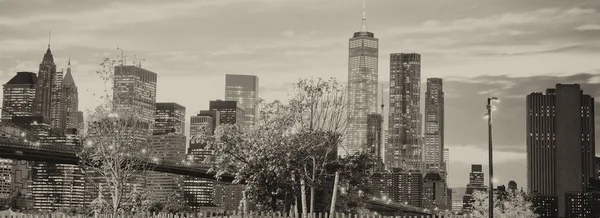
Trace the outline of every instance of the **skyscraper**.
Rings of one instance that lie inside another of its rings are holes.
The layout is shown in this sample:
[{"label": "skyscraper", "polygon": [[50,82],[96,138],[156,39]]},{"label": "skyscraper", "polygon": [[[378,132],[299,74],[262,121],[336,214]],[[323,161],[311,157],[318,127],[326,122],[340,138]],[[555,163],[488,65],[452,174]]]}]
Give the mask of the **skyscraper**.
[{"label": "skyscraper", "polygon": [[57,72],[52,53],[51,54],[50,43],[46,52],[40,65],[37,79],[35,99],[34,100],[34,115],[43,116],[45,122],[51,123],[53,127],[59,127],[61,103],[60,98],[61,97],[60,92],[62,88],[62,72]]},{"label": "skyscraper", "polygon": [[396,169],[392,169],[391,177],[392,185],[392,194],[391,198],[393,202],[404,203],[412,206],[421,207],[423,206],[423,179],[424,177],[422,173],[418,171],[408,171],[408,172],[398,168],[394,168]]},{"label": "skyscraper", "polygon": [[424,176],[423,193],[423,207],[431,209],[435,209],[436,208],[441,209],[446,207],[446,198],[447,190],[445,182],[439,173],[429,173]]},{"label": "skyscraper", "polygon": [[217,100],[215,101],[210,101],[209,106],[209,110],[219,111],[219,124],[233,124],[244,125],[245,121],[245,111],[238,102],[234,101],[225,101]]},{"label": "skyscraper", "polygon": [[546,196],[558,196],[558,216],[565,216],[566,207],[565,194],[569,193],[575,196],[579,193],[588,192],[590,187],[589,179],[595,177],[594,161],[595,149],[595,131],[594,98],[584,93],[578,84],[557,84],[555,89],[547,89],[545,94],[539,93],[532,93],[527,96],[527,118],[526,122],[527,140],[527,175],[529,191],[535,193]]},{"label": "skyscraper", "polygon": [[34,112],[34,103],[37,81],[37,77],[35,73],[27,72],[18,72],[15,76],[5,84],[3,86],[3,99],[2,106],[3,110],[1,112],[3,121],[10,121],[12,116],[32,116]]},{"label": "skyscraper", "polygon": [[245,122],[248,127],[253,126],[255,117],[259,116],[258,115],[258,111],[256,109],[257,105],[259,89],[259,80],[257,76],[251,75],[240,75],[226,74],[226,78],[225,101],[237,101],[241,108],[243,108],[245,112]]},{"label": "skyscraper", "polygon": [[484,193],[487,189],[485,185],[484,184],[484,174],[482,170],[482,165],[474,164],[471,167],[471,172],[469,175],[469,184],[467,184],[465,195],[463,195],[463,211],[468,212],[472,211],[472,205],[473,201],[472,194],[476,191],[484,191]]},{"label": "skyscraper", "polygon": [[155,125],[155,130],[161,130],[167,133],[185,134],[185,115],[186,111],[184,106],[177,104],[178,103],[156,102]]},{"label": "skyscraper", "polygon": [[449,178],[449,172],[450,168],[449,164],[450,156],[449,152],[449,148],[444,148],[444,164],[445,178],[446,176],[445,180],[448,184]]},{"label": "skyscraper", "polygon": [[386,151],[386,167],[390,168],[401,168],[407,170],[422,170],[423,166],[422,155],[421,123],[420,104],[420,91],[421,75],[420,68],[421,58],[420,54],[410,53],[396,53],[390,55],[390,82],[389,117],[388,121],[389,127],[389,138]]},{"label": "skyscraper", "polygon": [[115,111],[122,113],[126,113],[137,116],[142,121],[149,123],[149,130],[147,133],[148,137],[154,128],[156,100],[156,92],[157,74],[153,72],[137,66],[127,65],[121,65],[119,66],[115,66],[114,75],[113,98],[113,104]]},{"label": "skyscraper", "polygon": [[366,12],[365,8],[363,8],[362,26],[360,31],[354,33],[353,37],[349,39],[348,79],[348,95],[349,117],[348,136],[344,142],[346,150],[351,154],[364,149],[367,144],[367,118],[369,113],[375,113],[377,109],[378,59],[378,53],[379,39],[375,38],[374,33],[367,31]]},{"label": "skyscraper", "polygon": [[425,94],[425,125],[424,146],[425,172],[441,172],[445,171],[444,166],[444,147],[443,143],[444,121],[444,103],[443,82],[441,78],[427,78],[427,90]]},{"label": "skyscraper", "polygon": [[67,72],[62,82],[61,97],[61,110],[60,129],[64,130],[69,129],[78,129],[78,107],[79,103],[78,94],[78,90],[71,73],[71,63],[69,58]]},{"label": "skyscraper", "polygon": [[84,119],[84,115],[82,111],[78,111],[77,114],[77,125],[78,131],[79,133],[83,133],[84,132],[85,124]]}]

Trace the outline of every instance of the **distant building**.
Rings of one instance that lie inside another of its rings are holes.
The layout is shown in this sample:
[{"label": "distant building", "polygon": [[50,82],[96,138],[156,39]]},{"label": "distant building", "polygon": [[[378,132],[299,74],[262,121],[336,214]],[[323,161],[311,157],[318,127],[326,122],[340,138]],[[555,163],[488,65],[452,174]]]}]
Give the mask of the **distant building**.
[{"label": "distant building", "polygon": [[153,72],[137,66],[129,65],[120,65],[115,67],[114,71],[113,100],[114,107],[118,113],[124,113],[134,115],[144,122],[148,122],[149,126],[146,135],[150,136],[154,127],[156,108],[156,92],[157,74]]},{"label": "distant building", "polygon": [[509,180],[508,187],[508,191],[514,193],[516,192],[518,187],[517,188],[517,183],[515,181],[511,180],[510,182]]},{"label": "distant building", "polygon": [[60,123],[59,128],[63,130],[72,129],[78,129],[78,113],[79,107],[78,90],[74,80],[71,73],[71,64],[69,59],[67,71],[62,81],[61,98]]},{"label": "distant building", "polygon": [[444,148],[444,162],[445,180],[447,184],[450,180],[449,179],[450,160],[450,155],[449,148]]},{"label": "distant building", "polygon": [[461,212],[463,209],[463,197],[466,193],[466,187],[460,187],[458,188],[454,188],[452,189],[451,202],[451,207],[453,212]]},{"label": "distant building", "polygon": [[233,101],[225,101],[218,100],[214,101],[210,101],[210,106],[209,110],[214,110],[219,111],[219,124],[233,124],[244,125],[245,121],[245,112],[240,103]]},{"label": "distant building", "polygon": [[37,77],[35,73],[27,72],[18,72],[13,78],[3,85],[3,99],[2,106],[3,110],[1,111],[2,117],[2,121],[10,121],[12,116],[32,116],[34,113],[34,103],[36,88],[37,81]]},{"label": "distant building", "polygon": [[381,199],[385,197],[387,199],[391,199],[393,190],[392,178],[392,174],[388,172],[384,171],[379,171],[381,172],[374,172],[370,179],[370,183],[369,187],[371,191],[371,194],[376,198]]},{"label": "distant building", "polygon": [[77,114],[77,127],[78,131],[80,134],[81,135],[84,133],[85,129],[85,124],[84,115],[82,111],[78,111]]},{"label": "distant building", "polygon": [[185,120],[186,108],[180,104],[169,102],[156,102],[155,125],[155,130],[161,130],[166,133],[185,134]]},{"label": "distant building", "polygon": [[11,184],[12,180],[12,170],[13,160],[9,159],[0,159],[0,202],[7,201],[11,198],[12,194]]},{"label": "distant building", "polygon": [[425,172],[445,172],[445,167],[444,152],[445,150],[443,142],[444,136],[444,103],[443,82],[441,78],[427,78],[427,90],[425,94],[425,123],[424,146]]},{"label": "distant building", "polygon": [[423,207],[431,209],[439,208],[438,209],[446,208],[446,193],[448,190],[443,179],[442,178],[439,173],[429,173],[424,176],[423,193]]},{"label": "distant building", "polygon": [[574,217],[595,218],[600,217],[600,193],[596,192],[567,192],[565,195],[566,209],[565,213],[565,217]]},{"label": "distant building", "polygon": [[558,199],[556,196],[552,196],[542,195],[536,193],[532,193],[532,206],[535,208],[533,212],[539,216],[539,218],[553,218],[558,217]]},{"label": "distant building", "polygon": [[566,193],[584,193],[590,187],[589,182],[591,178],[597,177],[594,167],[595,145],[595,131],[594,98],[584,93],[578,84],[557,84],[555,88],[547,89],[545,94],[541,93],[532,93],[527,96],[527,115],[526,124],[527,146],[527,175],[529,191],[545,195],[558,197],[558,212],[560,217],[566,216]]},{"label": "distant building", "polygon": [[395,53],[390,55],[390,92],[388,121],[389,129],[389,136],[386,152],[386,168],[400,168],[409,171],[423,170],[422,131],[422,114],[420,113],[421,81],[421,55],[414,53]]},{"label": "distant building", "polygon": [[246,188],[244,185],[234,184],[217,183],[214,188],[214,203],[218,206],[222,208],[226,211],[234,211],[239,209],[240,203],[243,198],[243,192]]},{"label": "distant building", "polygon": [[467,212],[467,213],[472,211],[472,205],[473,201],[472,198],[472,194],[477,191],[481,191],[486,192],[487,188],[484,184],[484,175],[482,171],[482,165],[474,164],[471,167],[471,172],[469,176],[469,184],[467,184],[465,195],[463,197],[463,212]]},{"label": "distant building", "polygon": [[392,170],[392,195],[391,197],[393,202],[398,202],[407,204],[412,206],[421,207],[423,206],[422,202],[423,188],[423,176],[420,172],[416,171],[411,171],[407,172],[397,168]]},{"label": "distant building", "polygon": [[57,72],[56,66],[50,48],[50,43],[42,61],[39,66],[39,70],[37,78],[36,91],[34,102],[34,115],[44,117],[44,121],[48,121],[55,129],[60,127],[62,103],[61,98],[62,84],[63,76],[62,72]]},{"label": "distant building", "polygon": [[[155,134],[149,138],[148,153],[151,157],[156,157],[159,161],[178,162],[186,161],[186,136],[182,134],[170,133],[172,134],[164,134],[164,132],[157,132],[155,129]],[[168,196],[173,193],[183,197],[184,193],[184,176],[180,175],[152,171],[147,173],[148,188],[154,191],[155,197],[159,200],[166,201]]]},{"label": "distant building", "polygon": [[374,156],[376,160],[375,166],[376,170],[383,170],[383,158],[381,157],[382,143],[382,132],[383,118],[381,114],[375,113],[369,113],[367,119],[367,140],[368,152]]},{"label": "distant building", "polygon": [[246,126],[250,127],[254,125],[255,119],[258,116],[257,103],[259,99],[259,80],[257,76],[251,75],[242,75],[226,74],[226,78],[225,101],[234,101],[238,102],[245,112],[245,118],[244,118]]}]

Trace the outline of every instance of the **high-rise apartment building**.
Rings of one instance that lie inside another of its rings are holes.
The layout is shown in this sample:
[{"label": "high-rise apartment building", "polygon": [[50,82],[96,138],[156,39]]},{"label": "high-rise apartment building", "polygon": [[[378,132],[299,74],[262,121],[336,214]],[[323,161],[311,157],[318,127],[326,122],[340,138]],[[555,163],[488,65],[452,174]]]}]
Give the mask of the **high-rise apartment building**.
[{"label": "high-rise apartment building", "polygon": [[471,171],[469,175],[469,184],[476,186],[483,186],[484,184],[484,174],[482,170],[482,165],[478,165],[474,164],[471,167]]},{"label": "high-rise apartment building", "polygon": [[532,93],[527,96],[527,118],[526,122],[527,128],[527,167],[528,187],[530,192],[548,196],[557,196],[559,216],[565,216],[566,193],[584,193],[589,191],[590,185],[590,178],[596,178],[596,172],[594,168],[595,144],[595,131],[594,98],[584,93],[578,84],[557,84],[555,89],[547,89],[545,94],[539,93]]},{"label": "high-rise apartment building", "polygon": [[349,118],[348,135],[344,142],[346,150],[351,154],[363,150],[367,144],[367,119],[369,113],[374,113],[377,111],[378,71],[378,57],[379,39],[375,38],[374,33],[367,31],[366,12],[363,8],[362,26],[360,31],[354,33],[353,37],[349,39],[348,79],[348,113]]},{"label": "high-rise apartment building", "polygon": [[34,113],[34,101],[36,92],[37,76],[35,73],[27,72],[17,72],[17,74],[5,84],[3,86],[3,99],[2,106],[3,110],[1,112],[3,121],[10,121],[12,116],[32,116]]},{"label": "high-rise apartment building", "polygon": [[11,184],[12,180],[12,170],[13,160],[9,159],[0,159],[0,203],[4,202],[5,204],[11,198],[12,194]]},{"label": "high-rise apartment building", "polygon": [[44,117],[44,121],[49,123],[54,127],[59,127],[60,118],[61,100],[62,80],[62,72],[57,72],[52,53],[51,53],[50,44],[39,66],[39,70],[37,78],[36,91],[34,102],[34,115],[42,116]]},{"label": "high-rise apartment building", "polygon": [[80,135],[83,134],[85,126],[85,124],[84,115],[82,111],[78,111],[77,114],[77,128]]},{"label": "high-rise apartment building", "polygon": [[119,66],[115,66],[114,73],[113,99],[114,109],[119,113],[125,113],[136,116],[142,121],[149,123],[149,128],[147,135],[151,135],[154,125],[156,110],[156,94],[157,74],[153,72],[137,66],[127,65],[121,65]]},{"label": "high-rise apartment building", "polygon": [[421,122],[420,106],[421,60],[420,54],[410,53],[396,53],[390,55],[390,82],[389,117],[388,121],[389,127],[389,136],[386,152],[386,167],[391,168],[400,168],[406,170],[422,170],[423,166],[422,153]]},{"label": "high-rise apartment building", "polygon": [[259,80],[257,76],[251,75],[242,75],[226,74],[225,101],[234,101],[238,102],[239,106],[245,111],[245,124],[249,127],[253,126],[256,117],[258,116],[257,103],[259,99],[258,92],[259,94]]},{"label": "high-rise apartment building", "polygon": [[214,201],[216,205],[222,208],[226,211],[234,211],[239,209],[240,203],[243,198],[243,193],[246,189],[245,185],[235,184],[217,183],[214,188]]},{"label": "high-rise apartment building", "polygon": [[78,129],[78,109],[79,103],[78,94],[78,90],[71,73],[71,63],[69,59],[67,71],[62,81],[61,96],[61,112],[59,123],[60,123],[59,128],[63,130],[70,129]]},{"label": "high-rise apartment building", "polygon": [[155,130],[160,130],[166,133],[185,134],[185,117],[186,111],[185,107],[176,103],[156,102],[155,125]]},{"label": "high-rise apartment building", "polygon": [[216,110],[214,111],[219,111],[219,124],[233,124],[244,125],[245,121],[245,111],[238,102],[234,101],[225,101],[218,100],[214,101],[210,101],[209,106],[210,111]]},{"label": "high-rise apartment building", "polygon": [[425,123],[424,146],[425,172],[444,172],[444,147],[443,142],[444,134],[443,136],[444,128],[444,103],[443,82],[441,78],[427,78],[427,89],[425,95]]}]

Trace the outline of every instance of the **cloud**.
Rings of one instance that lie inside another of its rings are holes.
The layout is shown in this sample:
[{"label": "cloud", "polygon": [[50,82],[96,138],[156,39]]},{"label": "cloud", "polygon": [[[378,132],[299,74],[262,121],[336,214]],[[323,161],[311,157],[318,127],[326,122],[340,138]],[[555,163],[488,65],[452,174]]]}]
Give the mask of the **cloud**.
[{"label": "cloud", "polygon": [[255,52],[248,49],[241,47],[237,45],[232,45],[223,50],[219,50],[211,52],[209,54],[210,57],[219,56],[233,55],[246,54],[252,54]]},{"label": "cloud", "polygon": [[[454,162],[469,164],[476,163],[487,163],[488,159],[488,148],[480,145],[467,145],[459,146],[449,145],[444,147],[449,148],[451,159]],[[517,152],[501,150],[503,146],[495,144],[494,147],[494,162],[499,164],[508,162],[517,161],[521,161],[525,160],[525,152]],[[526,145],[521,145],[523,147]],[[523,148],[523,151],[526,149]]]},{"label": "cloud", "polygon": [[600,30],[600,25],[598,24],[584,24],[586,25],[582,25],[575,28],[575,30],[583,31],[596,30]]},{"label": "cloud", "polygon": [[288,30],[283,32],[282,31],[281,35],[287,37],[293,37],[295,34],[295,32],[291,30]]}]

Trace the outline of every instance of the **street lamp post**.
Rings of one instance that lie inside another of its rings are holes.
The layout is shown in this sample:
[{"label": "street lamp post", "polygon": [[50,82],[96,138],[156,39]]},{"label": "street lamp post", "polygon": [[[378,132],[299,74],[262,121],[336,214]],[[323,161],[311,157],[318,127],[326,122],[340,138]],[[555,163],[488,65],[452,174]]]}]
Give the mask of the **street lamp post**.
[{"label": "street lamp post", "polygon": [[494,204],[493,183],[493,163],[492,130],[492,116],[493,102],[498,100],[498,98],[494,97],[492,97],[487,99],[487,113],[488,123],[489,149],[488,147],[489,153],[489,217],[492,218],[494,217]]}]

